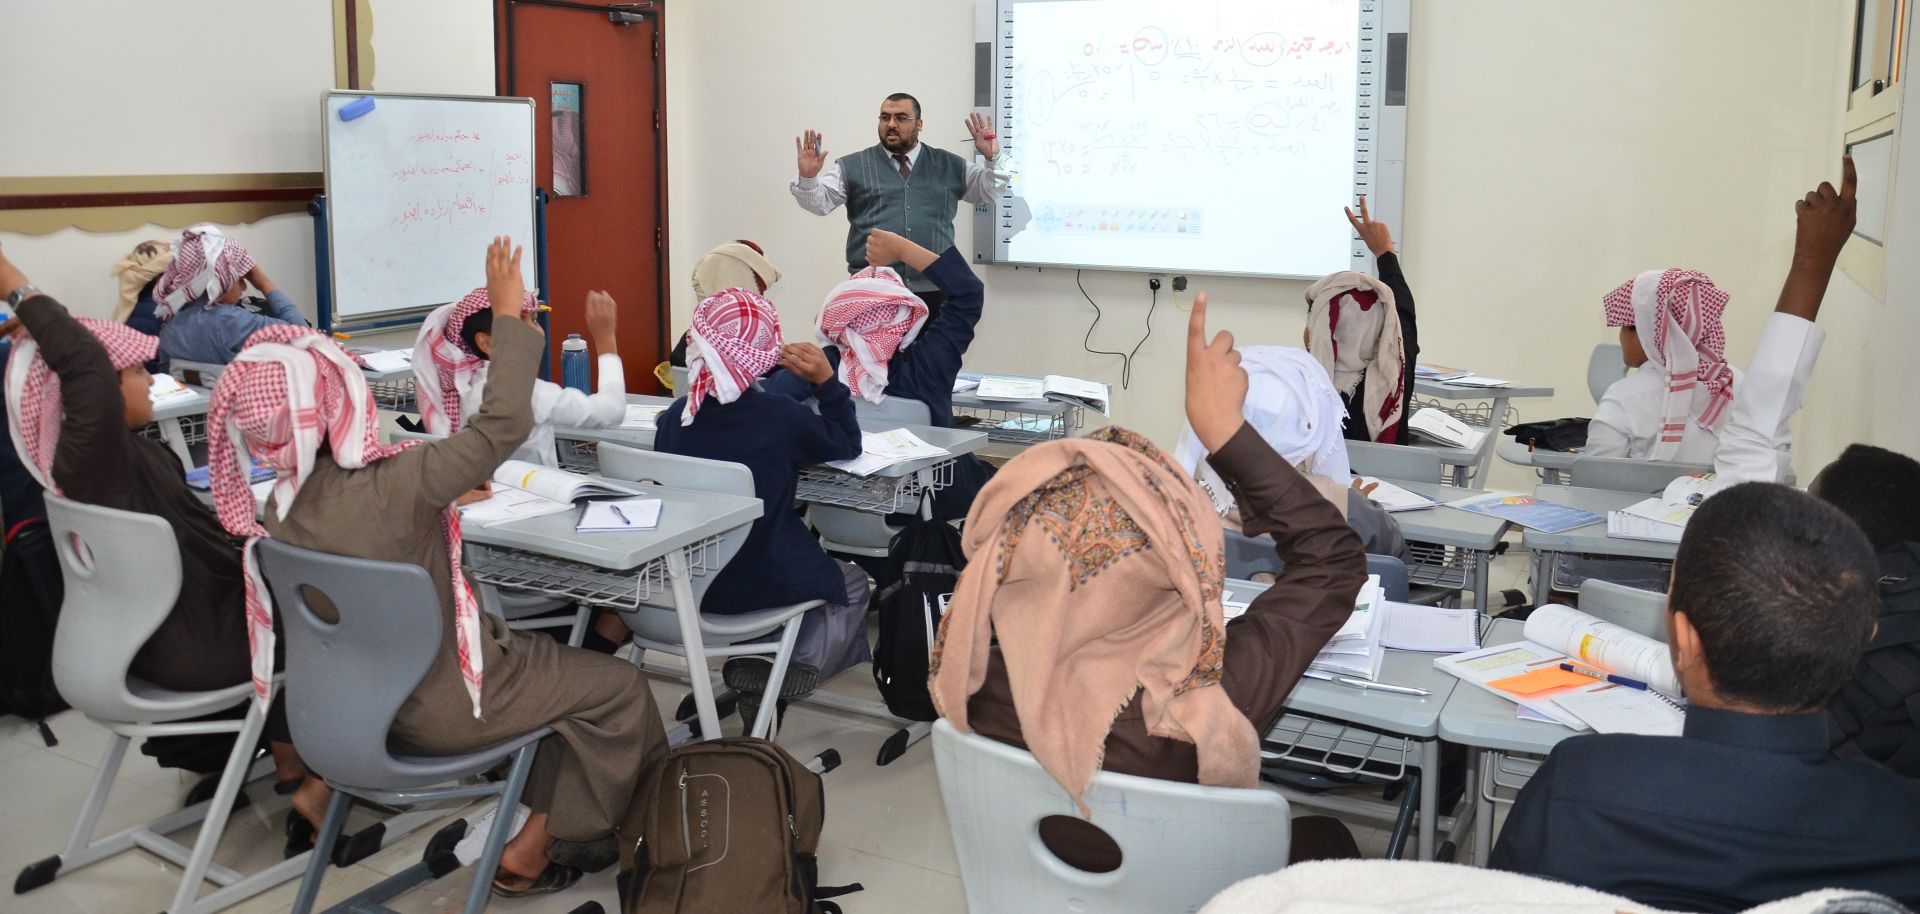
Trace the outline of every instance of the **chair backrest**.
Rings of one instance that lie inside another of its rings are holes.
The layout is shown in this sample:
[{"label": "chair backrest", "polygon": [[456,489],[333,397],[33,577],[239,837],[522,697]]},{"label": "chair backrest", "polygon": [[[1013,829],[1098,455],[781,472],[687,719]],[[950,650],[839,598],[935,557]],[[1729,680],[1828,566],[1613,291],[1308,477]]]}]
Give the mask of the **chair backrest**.
[{"label": "chair backrest", "polygon": [[[601,475],[611,479],[652,483],[667,487],[712,493],[752,497],[756,495],[751,471],[743,464],[644,450],[603,441],[598,447]],[[690,581],[696,602],[700,600],[719,572],[741,549],[751,527],[741,527],[726,534],[718,544],[717,563],[703,575],[697,575]],[[671,607],[669,594],[660,594],[658,605]]]},{"label": "chair backrest", "polygon": [[408,441],[420,441],[431,442],[441,440],[444,436],[434,434],[426,432],[412,432],[397,427],[388,431],[388,440],[390,444],[398,444]]},{"label": "chair backrest", "polygon": [[173,609],[183,577],[176,537],[167,522],[157,516],[79,503],[49,492],[45,496],[49,527],[64,580],[64,595],[50,663],[57,689],[69,704],[91,717],[114,722],[145,722],[154,720],[153,707],[129,691],[126,677],[136,655]]},{"label": "chair backrest", "polygon": [[1637,589],[1600,579],[1590,578],[1581,584],[1578,599],[1578,608],[1585,613],[1664,643],[1667,642],[1666,615],[1667,598],[1665,594]]},{"label": "chair backrest", "polygon": [[1608,388],[1625,377],[1628,370],[1625,364],[1621,346],[1616,343],[1602,343],[1595,346],[1590,356],[1587,372],[1587,385],[1596,405],[1602,400]]},{"label": "chair backrest", "polygon": [[[427,571],[416,565],[339,556],[300,548],[270,538],[258,543],[258,560],[270,587],[286,645],[286,682],[283,694],[291,732],[305,763],[328,779],[350,787],[386,787],[397,781],[387,738],[398,710],[422,681],[441,651],[442,629],[440,598]],[[316,611],[313,598],[321,598],[321,611]]]},{"label": "chair backrest", "polygon": [[1653,495],[1661,493],[1672,479],[1691,474],[1712,473],[1713,467],[1704,465],[1623,458],[1583,456],[1575,458],[1570,468],[1570,484],[1586,488]]},{"label": "chair backrest", "polygon": [[1399,557],[1369,554],[1366,557],[1368,574],[1379,575],[1386,599],[1397,602],[1408,602],[1410,595],[1408,572],[1405,564]]},{"label": "chair backrest", "polygon": [[1106,914],[1194,912],[1225,887],[1246,877],[1272,872],[1286,865],[1290,843],[1289,803],[1277,791],[1210,787],[1104,772],[1098,773],[1084,798],[1092,811],[1092,823],[1119,844],[1122,860],[1118,870],[1095,874],[1067,865],[1040,841],[1038,823],[1049,816],[1078,816],[1065,790],[1026,752],[976,734],[962,734],[943,719],[933,725],[934,757],[970,912],[1102,912]]},{"label": "chair backrest", "polygon": [[672,381],[672,389],[676,394],[685,395],[689,374],[688,368],[681,366],[670,366],[670,374]]},{"label": "chair backrest", "polygon": [[1440,484],[1442,478],[1442,465],[1438,454],[1427,449],[1409,446],[1349,441],[1347,447],[1352,471],[1357,474],[1394,480]]},{"label": "chair backrest", "polygon": [[859,398],[855,399],[856,412],[859,417],[878,419],[906,424],[926,426],[930,424],[930,409],[924,402],[895,396],[887,396],[878,405]]}]

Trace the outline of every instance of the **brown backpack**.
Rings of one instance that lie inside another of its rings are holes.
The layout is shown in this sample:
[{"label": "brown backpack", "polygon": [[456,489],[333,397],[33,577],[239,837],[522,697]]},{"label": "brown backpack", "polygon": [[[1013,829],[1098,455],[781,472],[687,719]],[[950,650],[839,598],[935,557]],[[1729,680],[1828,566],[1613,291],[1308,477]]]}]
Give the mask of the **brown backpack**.
[{"label": "brown backpack", "polygon": [[749,738],[727,738],[689,744],[671,751],[644,778],[640,790],[645,816],[640,837],[624,847],[619,887],[623,914],[700,914],[704,912],[754,912],[758,914],[840,914],[838,905],[820,900],[860,890],[861,886],[819,888],[816,854],[825,814],[822,779],[772,742]]}]

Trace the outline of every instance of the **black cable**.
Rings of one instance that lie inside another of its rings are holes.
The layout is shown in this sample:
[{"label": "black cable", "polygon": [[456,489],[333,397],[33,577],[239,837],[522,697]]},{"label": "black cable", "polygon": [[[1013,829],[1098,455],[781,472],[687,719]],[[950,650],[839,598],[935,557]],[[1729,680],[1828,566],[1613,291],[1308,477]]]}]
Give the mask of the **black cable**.
[{"label": "black cable", "polygon": [[1083,349],[1092,354],[1104,354],[1117,356],[1123,359],[1123,390],[1127,388],[1130,377],[1130,356],[1124,352],[1092,349],[1090,345],[1091,336],[1103,316],[1103,311],[1087,292],[1081,282],[1082,271],[1077,269],[1075,275],[1076,285],[1096,312],[1096,316],[1083,340]]},{"label": "black cable", "polygon": [[1153,289],[1151,293],[1150,306],[1146,316],[1146,327],[1145,334],[1128,355],[1123,370],[1123,390],[1127,389],[1130,373],[1130,367],[1133,359],[1151,336],[1152,328],[1151,322],[1157,303],[1157,289]]}]

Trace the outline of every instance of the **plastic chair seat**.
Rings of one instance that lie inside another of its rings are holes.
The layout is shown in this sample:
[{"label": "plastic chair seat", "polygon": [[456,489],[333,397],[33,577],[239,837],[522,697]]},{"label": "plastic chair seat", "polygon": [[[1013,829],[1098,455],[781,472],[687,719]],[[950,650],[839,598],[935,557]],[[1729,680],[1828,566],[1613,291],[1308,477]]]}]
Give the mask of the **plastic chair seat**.
[{"label": "plastic chair seat", "polygon": [[393,791],[439,785],[448,781],[477,775],[498,766],[521,748],[553,734],[551,728],[543,727],[509,741],[474,752],[451,756],[412,756],[389,751],[391,761],[390,776],[382,779],[382,783],[376,786],[335,784],[348,790]]},{"label": "plastic chair seat", "polygon": [[180,692],[166,689],[128,674],[126,678],[126,695],[137,703],[129,702],[131,707],[139,710],[137,716],[108,716],[81,709],[91,718],[104,723],[145,724],[174,722],[226,710],[253,695],[253,682],[247,681],[221,690],[201,692]]},{"label": "plastic chair seat", "polygon": [[[752,640],[771,633],[796,616],[826,604],[817,600],[803,603],[740,614],[700,613],[699,621],[702,634],[719,643],[730,644]],[[676,610],[643,605],[639,610],[622,610],[623,618],[636,635],[644,640],[662,643],[677,643],[680,639],[678,616]]]},{"label": "plastic chair seat", "polygon": [[1524,467],[1533,467],[1532,450],[1512,437],[1502,434],[1496,443],[1495,448],[1496,454],[1503,460],[1514,465]]}]

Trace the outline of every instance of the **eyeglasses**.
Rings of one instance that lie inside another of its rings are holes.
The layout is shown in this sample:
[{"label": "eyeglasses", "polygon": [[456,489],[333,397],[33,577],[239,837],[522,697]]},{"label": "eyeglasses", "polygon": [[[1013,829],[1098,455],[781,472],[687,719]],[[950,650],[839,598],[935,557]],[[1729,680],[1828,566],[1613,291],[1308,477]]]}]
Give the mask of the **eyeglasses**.
[{"label": "eyeglasses", "polygon": [[908,113],[892,114],[882,113],[878,115],[878,120],[881,125],[886,125],[892,123],[896,123],[903,126],[908,125],[918,120],[918,116]]}]

